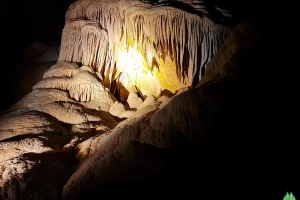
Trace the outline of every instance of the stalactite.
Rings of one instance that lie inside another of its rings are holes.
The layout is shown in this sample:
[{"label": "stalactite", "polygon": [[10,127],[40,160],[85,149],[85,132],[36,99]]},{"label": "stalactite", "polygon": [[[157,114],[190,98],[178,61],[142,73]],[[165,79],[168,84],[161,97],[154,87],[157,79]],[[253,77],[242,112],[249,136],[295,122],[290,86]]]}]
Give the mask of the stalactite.
[{"label": "stalactite", "polygon": [[[130,46],[136,48],[145,58],[147,66],[151,69],[155,67],[152,61],[155,60],[158,64],[161,57],[165,61],[166,57],[173,58],[176,65],[178,78],[184,85],[191,85],[196,80],[200,80],[203,75],[202,70],[210,60],[213,55],[222,44],[232,30],[228,27],[223,25],[216,24],[205,15],[201,16],[198,8],[198,14],[192,13],[170,6],[168,1],[161,2],[157,5],[153,5],[137,0],[130,1],[126,0],[120,1],[114,0],[108,1],[82,0],[76,2],[71,6],[66,15],[66,24],[62,36],[62,45],[60,55],[60,61],[80,62],[91,67],[96,71],[100,72],[104,79],[105,86],[110,87],[110,83],[117,78],[115,76],[117,68],[118,56],[120,51],[124,51]],[[192,6],[194,5],[193,1],[186,1],[182,2]]]},{"label": "stalactite", "polygon": [[82,48],[84,49],[83,54],[82,60],[84,65],[86,65],[90,66],[96,71],[101,71],[103,66],[107,65],[106,60],[106,54],[108,46],[108,39],[107,32],[98,25],[100,24],[94,23],[89,23],[82,27],[81,31],[82,39]]}]

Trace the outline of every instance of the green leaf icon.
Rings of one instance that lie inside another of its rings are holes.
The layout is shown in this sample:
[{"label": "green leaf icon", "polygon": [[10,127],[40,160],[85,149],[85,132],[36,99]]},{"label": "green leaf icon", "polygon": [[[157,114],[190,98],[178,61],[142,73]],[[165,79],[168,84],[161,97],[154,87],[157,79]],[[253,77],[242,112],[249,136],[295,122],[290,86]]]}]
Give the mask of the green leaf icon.
[{"label": "green leaf icon", "polygon": [[284,198],[283,200],[296,200],[293,194],[291,193],[293,192],[289,193],[287,191],[287,193]]}]

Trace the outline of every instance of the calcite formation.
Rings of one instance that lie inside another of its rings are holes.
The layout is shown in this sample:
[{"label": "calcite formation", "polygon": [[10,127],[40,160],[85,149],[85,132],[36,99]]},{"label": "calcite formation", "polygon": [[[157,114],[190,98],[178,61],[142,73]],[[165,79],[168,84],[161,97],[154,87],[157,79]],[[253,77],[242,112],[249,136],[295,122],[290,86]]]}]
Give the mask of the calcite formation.
[{"label": "calcite formation", "polygon": [[[157,97],[163,90],[168,90],[173,93],[183,87],[198,83],[202,76],[206,65],[227,37],[231,31],[230,27],[215,22],[209,18],[208,12],[204,6],[201,7],[201,2],[185,0],[177,1],[160,1],[156,2],[135,0],[131,1],[121,1],[117,0],[109,1],[86,0],[84,1],[77,1],[72,4],[66,14],[66,23],[63,31],[61,49],[59,57],[59,61],[78,62],[90,66],[103,77],[104,86],[111,89],[115,87],[120,88],[125,87],[129,92],[138,91],[143,96],[153,95]],[[123,91],[121,95],[127,97],[128,93]]]},{"label": "calcite formation", "polygon": [[[204,74],[207,64],[231,32],[231,27],[217,23],[210,18],[210,14],[201,1],[182,0],[178,1],[104,0],[79,0],[72,4],[66,14],[66,21],[62,34],[61,47],[58,62],[45,72],[42,80],[33,86],[32,91],[2,113],[0,119],[0,199],[71,199],[86,198],[85,194],[90,192],[100,198],[103,193],[111,194],[106,188],[122,179],[127,184],[127,180],[133,178],[137,184],[145,178],[155,178],[158,172],[168,171],[166,163],[172,157],[168,152],[175,150],[189,142],[203,145],[207,140],[207,130],[223,126],[214,126],[206,120],[215,118],[214,113],[222,114],[224,102],[235,102],[236,99],[226,96],[218,97],[223,92],[222,83],[212,81],[217,75],[213,69],[208,69],[208,75]],[[228,69],[224,65],[220,74]],[[199,87],[193,87],[200,81]],[[229,14],[223,11],[224,16]],[[227,72],[222,78],[227,77]]]}]

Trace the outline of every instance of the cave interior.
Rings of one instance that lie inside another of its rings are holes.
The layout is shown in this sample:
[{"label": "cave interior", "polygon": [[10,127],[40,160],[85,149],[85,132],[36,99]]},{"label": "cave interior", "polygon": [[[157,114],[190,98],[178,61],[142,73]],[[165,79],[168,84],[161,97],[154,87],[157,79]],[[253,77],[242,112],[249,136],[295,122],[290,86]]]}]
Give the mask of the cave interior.
[{"label": "cave interior", "polygon": [[287,192],[292,192],[296,198],[300,198],[299,145],[298,133],[297,63],[294,59],[295,37],[291,35],[295,28],[293,5],[286,3],[228,0],[132,0],[63,0],[30,0],[21,2],[3,1],[2,8],[3,29],[1,58],[2,64],[0,122],[0,200],[35,199],[94,199],[98,198],[119,199],[273,199],[282,199]]}]

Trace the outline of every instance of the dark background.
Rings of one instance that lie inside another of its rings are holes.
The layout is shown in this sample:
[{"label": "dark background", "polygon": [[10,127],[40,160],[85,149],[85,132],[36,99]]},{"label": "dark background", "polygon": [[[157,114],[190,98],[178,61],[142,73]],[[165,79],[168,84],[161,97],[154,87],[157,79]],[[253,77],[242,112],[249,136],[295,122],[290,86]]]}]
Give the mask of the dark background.
[{"label": "dark background", "polygon": [[16,93],[18,85],[19,73],[24,66],[24,51],[26,51],[29,45],[35,42],[40,42],[44,44],[50,45],[53,43],[60,43],[61,34],[64,24],[64,17],[69,5],[71,4],[72,0],[30,0],[26,1],[2,1],[0,5],[1,10],[0,15],[1,19],[1,52],[0,56],[1,62],[1,76],[0,80],[1,90],[1,96],[0,111],[13,103],[20,98]]}]

